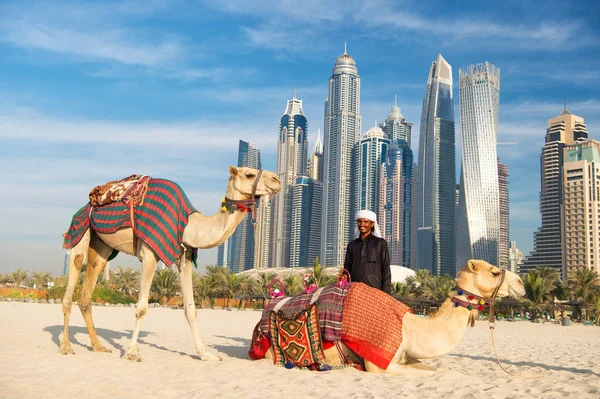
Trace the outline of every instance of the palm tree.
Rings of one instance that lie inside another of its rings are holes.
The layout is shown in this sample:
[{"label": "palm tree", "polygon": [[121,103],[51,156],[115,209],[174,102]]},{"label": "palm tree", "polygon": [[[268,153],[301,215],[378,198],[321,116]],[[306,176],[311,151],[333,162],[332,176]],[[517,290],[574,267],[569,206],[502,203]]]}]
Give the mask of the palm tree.
[{"label": "palm tree", "polygon": [[115,274],[114,278],[111,279],[111,285],[117,290],[128,296],[133,297],[138,292],[140,283],[140,272],[131,268],[123,269],[123,267],[119,266],[118,270]]},{"label": "palm tree", "polygon": [[276,273],[270,272],[263,273],[259,273],[257,282],[256,293],[262,295],[266,299],[270,299],[269,295],[271,283],[276,277]]},{"label": "palm tree", "polygon": [[298,294],[302,289],[301,287],[299,275],[295,274],[290,274],[289,276],[284,279],[283,280],[284,285],[285,289],[285,294],[288,296],[292,296]]},{"label": "palm tree", "polygon": [[5,274],[0,273],[0,285],[5,285],[11,281],[9,276]]},{"label": "palm tree", "polygon": [[569,281],[569,286],[573,299],[583,302],[582,315],[582,319],[587,320],[587,309],[591,307],[593,299],[593,293],[600,285],[600,278],[596,271],[585,269],[578,269]]},{"label": "palm tree", "polygon": [[39,272],[33,272],[31,276],[30,277],[30,281],[32,286],[35,285],[38,289],[42,289],[46,287],[48,282],[52,281],[52,276],[50,272],[45,271],[41,271]]},{"label": "palm tree", "polygon": [[21,283],[27,278],[28,274],[28,272],[19,268],[9,274],[10,281],[14,283],[15,287],[20,287]]},{"label": "palm tree", "polygon": [[162,304],[167,303],[168,299],[176,294],[179,288],[178,279],[177,273],[170,269],[171,268],[164,268],[156,271],[152,283],[151,288],[151,292],[157,296]]},{"label": "palm tree", "polygon": [[403,282],[397,282],[392,284],[392,294],[402,299],[415,298],[417,290],[414,281],[415,281],[412,275]]},{"label": "palm tree", "polygon": [[425,281],[422,287],[424,295],[429,298],[439,301],[443,301],[447,299],[451,291],[452,291],[456,284],[453,278],[447,274],[440,276],[434,276]]},{"label": "palm tree", "polygon": [[538,317],[540,313],[548,308],[550,300],[553,298],[552,292],[556,289],[556,285],[560,278],[557,271],[548,267],[537,267],[525,275],[523,279],[526,291],[525,298],[523,302],[531,309],[534,314],[534,320]]},{"label": "palm tree", "polygon": [[196,300],[200,307],[205,308],[211,306],[211,300],[214,296],[214,286],[213,281],[207,276],[201,276],[197,273],[193,273],[193,282],[194,296]]},{"label": "palm tree", "polygon": [[231,308],[232,304],[232,300],[240,294],[243,289],[243,287],[247,282],[248,277],[244,275],[231,273],[221,274],[222,282],[221,287],[223,296],[228,299],[228,307]]}]

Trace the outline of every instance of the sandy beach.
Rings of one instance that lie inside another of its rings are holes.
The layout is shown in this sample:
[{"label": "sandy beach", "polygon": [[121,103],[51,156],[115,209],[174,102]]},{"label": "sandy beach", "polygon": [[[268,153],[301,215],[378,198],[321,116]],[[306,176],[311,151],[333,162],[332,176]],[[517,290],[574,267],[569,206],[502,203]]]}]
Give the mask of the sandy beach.
[{"label": "sandy beach", "polygon": [[563,326],[525,322],[497,322],[495,337],[501,361],[512,372],[542,377],[534,379],[508,375],[496,364],[487,322],[477,322],[454,351],[443,357],[425,362],[438,368],[424,375],[402,377],[372,374],[351,369],[322,372],[314,372],[276,368],[270,360],[251,361],[247,355],[252,329],[261,316],[258,311],[198,310],[198,319],[201,335],[212,350],[223,358],[222,362],[202,362],[196,354],[189,329],[182,310],[163,308],[151,308],[143,323],[139,346],[143,362],[134,364],[120,358],[127,348],[134,323],[134,308],[93,307],[95,322],[101,342],[113,352],[109,354],[92,352],[84,322],[78,308],[74,306],[71,322],[72,345],[76,355],[62,356],[58,349],[63,327],[61,305],[0,302],[0,398],[11,398],[339,398],[561,398],[565,397],[600,398],[600,328],[587,326]]}]

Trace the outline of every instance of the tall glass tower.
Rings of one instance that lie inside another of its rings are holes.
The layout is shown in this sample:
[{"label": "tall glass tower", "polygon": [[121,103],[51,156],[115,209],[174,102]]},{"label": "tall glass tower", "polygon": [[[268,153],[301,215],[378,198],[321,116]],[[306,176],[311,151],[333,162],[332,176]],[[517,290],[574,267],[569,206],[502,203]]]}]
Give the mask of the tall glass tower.
[{"label": "tall glass tower", "polygon": [[[246,217],[238,226],[233,234],[229,239],[228,245],[222,244],[223,247],[229,251],[228,262],[228,266],[231,271],[235,273],[254,268],[254,252],[255,246],[254,227],[252,226],[250,217]],[[238,163],[238,167],[249,167],[257,169],[261,169],[260,150],[252,144],[241,139],[239,142]]]},{"label": "tall glass tower", "polygon": [[336,59],[329,82],[328,96],[325,105],[324,138],[324,163],[323,224],[321,254],[320,263],[325,266],[338,266],[343,264],[346,246],[353,237],[354,223],[353,219],[355,191],[353,184],[356,167],[354,156],[354,147],[360,138],[361,125],[360,104],[360,79],[355,61],[345,52]]},{"label": "tall glass tower", "polygon": [[381,166],[386,160],[387,152],[390,142],[383,130],[379,127],[373,127],[366,132],[356,147],[356,157],[358,166],[356,183],[357,187],[355,198],[355,211],[364,209],[372,211],[378,215],[380,214],[379,199],[379,189],[381,174]]},{"label": "tall glass tower", "polygon": [[309,177],[316,180],[323,181],[323,146],[319,128],[317,135],[314,148],[308,162],[307,172]]},{"label": "tall glass tower", "polygon": [[388,241],[391,264],[412,268],[415,264],[414,242],[416,238],[414,232],[414,208],[415,194],[413,190],[414,169],[413,165],[413,153],[408,144],[405,140],[399,139],[389,147],[385,161],[381,168],[379,223],[384,237]]},{"label": "tall glass tower", "polygon": [[407,122],[401,112],[400,108],[395,105],[391,108],[391,112],[386,119],[385,122],[379,125],[386,134],[391,143],[395,143],[399,138],[407,142],[409,147],[411,146],[411,142],[412,124]]},{"label": "tall glass tower", "polygon": [[459,70],[459,95],[461,126],[462,166],[456,228],[456,270],[461,269],[470,258],[482,259],[494,265],[500,265],[501,227],[500,198],[497,150],[498,119],[500,88],[500,69],[490,63],[486,62]]},{"label": "tall glass tower", "polygon": [[306,174],[308,148],[308,122],[302,110],[302,100],[297,99],[294,93],[293,99],[289,100],[285,112],[280,119],[279,136],[277,150],[277,173],[281,181],[282,189],[279,195],[275,197],[272,211],[271,262],[271,267],[290,267],[290,243],[291,233],[290,228],[292,213],[292,195],[291,188],[295,183],[297,178]]},{"label": "tall glass tower", "polygon": [[290,267],[303,267],[312,266],[313,262],[320,254],[321,237],[322,197],[322,182],[311,178],[307,176],[297,177],[295,185],[291,188],[292,194],[291,242],[290,259]]},{"label": "tall glass tower", "polygon": [[429,73],[422,111],[419,144],[419,155],[417,173],[417,213],[416,217],[417,239],[417,266],[428,270],[434,275],[455,274],[455,249],[454,245],[456,196],[455,147],[455,129],[452,87],[453,83],[451,66],[440,54],[432,64]]}]

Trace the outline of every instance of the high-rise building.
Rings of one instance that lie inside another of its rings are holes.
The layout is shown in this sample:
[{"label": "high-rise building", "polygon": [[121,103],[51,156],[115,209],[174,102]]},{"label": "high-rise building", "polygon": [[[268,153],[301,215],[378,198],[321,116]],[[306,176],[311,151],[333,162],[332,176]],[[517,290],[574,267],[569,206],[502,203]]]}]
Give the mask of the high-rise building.
[{"label": "high-rise building", "polygon": [[510,244],[509,221],[509,198],[508,179],[509,175],[508,166],[501,163],[498,159],[499,197],[500,231],[499,234],[499,263],[496,265],[501,268],[507,268],[509,263],[509,250]]},{"label": "high-rise building", "polygon": [[[254,268],[254,256],[255,240],[251,217],[247,216],[238,226],[232,235],[229,239],[229,243],[220,245],[223,247],[218,250],[218,254],[222,252],[224,258],[225,251],[228,250],[228,263],[222,265],[227,267],[235,273]],[[261,169],[260,150],[252,144],[243,140],[239,140],[238,163],[237,167],[250,167],[256,169]]]},{"label": "high-rise building", "polygon": [[231,237],[226,240],[222,244],[218,246],[217,251],[217,266],[229,268],[229,245]]},{"label": "high-rise building", "polygon": [[516,246],[516,241],[511,241],[509,251],[509,263],[508,270],[515,274],[520,273],[520,266],[522,263],[522,253]]},{"label": "high-rise building", "polygon": [[311,266],[313,262],[320,254],[321,238],[322,198],[323,190],[321,181],[313,179],[307,176],[297,177],[296,184],[291,188],[292,194],[291,242],[290,259],[290,267],[304,267]]},{"label": "high-rise building", "polygon": [[456,184],[455,159],[455,129],[452,87],[453,83],[451,66],[440,54],[432,64],[430,69],[423,103],[419,141],[419,155],[417,173],[417,214],[416,218],[417,238],[417,263],[419,268],[428,269],[434,275],[455,274],[455,188]]},{"label": "high-rise building", "polygon": [[271,209],[273,200],[271,197],[263,196],[257,205],[256,223],[254,226],[254,268],[256,269],[269,268],[270,255],[271,217]]},{"label": "high-rise building", "polygon": [[388,148],[385,163],[381,165],[380,199],[379,214],[378,218],[380,227],[389,247],[391,264],[414,268],[416,263],[416,255],[414,251],[416,238],[414,233],[415,222],[414,224],[415,209],[414,205],[415,195],[413,184],[414,172],[413,154],[406,140],[399,139]]},{"label": "high-rise building", "polygon": [[575,115],[568,111],[565,104],[563,111],[556,117],[548,120],[548,127],[546,131],[545,142],[541,154],[541,180],[540,203],[541,225],[534,234],[533,250],[523,262],[520,270],[525,273],[538,266],[545,266],[553,268],[561,273],[562,278],[566,279],[563,251],[564,242],[563,229],[564,224],[562,208],[563,204],[563,172],[564,146],[588,139],[588,133],[583,118]]},{"label": "high-rise building", "polygon": [[336,59],[329,82],[328,95],[325,106],[324,137],[324,174],[322,247],[320,261],[324,266],[337,266],[343,264],[347,244],[353,237],[354,222],[353,218],[355,191],[353,184],[355,171],[354,147],[360,138],[361,126],[360,103],[360,80],[354,59],[345,52]]},{"label": "high-rise building", "polygon": [[497,151],[498,118],[500,87],[500,69],[486,62],[459,70],[459,96],[461,127],[462,156],[460,189],[456,228],[456,253],[457,271],[465,266],[466,262],[472,258],[484,260],[494,265],[500,265],[500,233],[501,227]]},{"label": "high-rise building", "polygon": [[385,132],[391,143],[395,143],[399,139],[406,141],[409,147],[411,146],[411,140],[412,124],[407,122],[401,112],[400,108],[395,105],[392,107],[391,112],[383,123],[378,126]]},{"label": "high-rise building", "polygon": [[277,150],[277,171],[282,187],[281,192],[274,199],[272,214],[272,226],[271,243],[272,247],[271,262],[271,267],[290,267],[290,245],[291,233],[290,228],[292,208],[291,188],[298,176],[306,175],[308,144],[308,122],[303,112],[302,105],[302,100],[297,99],[294,94],[293,99],[289,100],[285,111],[280,120],[279,136]]},{"label": "high-rise building", "polygon": [[390,142],[383,130],[379,127],[373,127],[367,131],[356,146],[355,153],[355,157],[357,161],[358,169],[356,173],[357,178],[355,183],[357,187],[355,198],[355,211],[362,210],[369,210],[375,212],[378,216],[380,212],[379,205],[379,191],[381,171],[381,165],[386,162],[386,158],[387,152]]},{"label": "high-rise building", "polygon": [[307,173],[309,177],[315,180],[323,181],[323,145],[321,140],[320,129],[318,129],[317,137],[316,139],[314,148],[308,162]]},{"label": "high-rise building", "polygon": [[577,271],[585,269],[600,272],[600,167],[600,142],[592,140],[566,145],[564,151],[563,189],[564,209],[564,228],[565,268],[562,274],[566,280],[572,278]]}]

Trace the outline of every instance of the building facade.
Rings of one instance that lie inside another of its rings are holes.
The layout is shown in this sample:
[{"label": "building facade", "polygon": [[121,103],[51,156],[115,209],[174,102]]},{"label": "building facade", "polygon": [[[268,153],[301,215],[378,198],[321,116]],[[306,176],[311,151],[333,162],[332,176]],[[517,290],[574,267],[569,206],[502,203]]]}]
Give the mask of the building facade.
[{"label": "building facade", "polygon": [[497,150],[498,119],[500,86],[500,69],[486,62],[459,70],[459,96],[461,127],[462,156],[460,188],[456,227],[456,270],[462,269],[470,258],[481,259],[495,265],[500,264],[500,234],[501,226]]},{"label": "building facade", "polygon": [[[247,216],[238,226],[230,238],[228,245],[222,244],[224,247],[228,247],[228,257],[229,261],[227,266],[232,272],[236,273],[254,268],[254,254],[255,244],[254,227],[250,216]],[[252,144],[241,139],[239,142],[238,161],[238,167],[248,167],[256,169],[261,169],[260,150]]]},{"label": "building facade", "polygon": [[508,270],[516,274],[521,273],[520,268],[521,263],[522,265],[523,258],[522,253],[517,247],[515,241],[511,241],[509,252],[509,263]]},{"label": "building facade", "polygon": [[271,267],[290,267],[290,252],[292,200],[291,188],[294,184],[298,176],[302,176],[306,174],[308,147],[308,122],[302,108],[302,100],[296,99],[295,94],[293,99],[288,101],[285,112],[280,119],[279,135],[277,149],[277,171],[282,187],[281,191],[274,199],[272,213],[272,223],[271,244],[272,248],[271,261]]},{"label": "building facade", "polygon": [[417,173],[417,213],[416,218],[417,240],[417,263],[419,268],[428,269],[434,275],[455,274],[455,188],[456,184],[455,159],[455,129],[452,84],[452,67],[440,54],[432,64],[429,73],[422,111],[419,141],[419,155]]},{"label": "building facade", "polygon": [[391,143],[395,143],[399,139],[406,141],[409,147],[411,146],[411,142],[412,124],[407,122],[401,112],[400,108],[395,105],[392,108],[390,113],[383,124],[378,125],[384,132]]},{"label": "building facade", "polygon": [[569,112],[566,106],[557,117],[549,119],[545,137],[545,142],[541,154],[541,179],[540,202],[541,225],[534,234],[533,250],[522,263],[521,271],[525,273],[538,266],[545,266],[553,268],[561,273],[561,277],[565,280],[564,243],[563,228],[564,224],[563,213],[563,184],[564,146],[588,139],[588,134],[584,119]]},{"label": "building facade", "polygon": [[336,59],[329,82],[328,96],[325,105],[324,138],[324,187],[323,198],[321,264],[325,266],[338,266],[343,264],[347,244],[353,237],[354,222],[353,218],[355,191],[353,184],[355,171],[354,147],[360,138],[361,126],[360,103],[360,79],[355,61],[345,52]]},{"label": "building facade", "polygon": [[254,226],[254,268],[259,269],[268,268],[270,264],[270,256],[271,216],[271,212],[273,197],[263,196],[257,205],[256,223]]},{"label": "building facade", "polygon": [[297,177],[296,182],[291,190],[292,194],[292,203],[290,267],[305,267],[312,266],[315,259],[320,255],[321,237],[321,226],[323,194],[322,182],[311,178],[307,176]]},{"label": "building facade", "polygon": [[369,210],[374,212],[379,216],[380,210],[379,192],[381,173],[381,165],[386,162],[387,152],[390,142],[383,130],[379,127],[374,127],[369,129],[356,145],[355,156],[358,165],[356,185],[357,187],[354,206],[355,211],[362,210]]},{"label": "building facade", "polygon": [[317,135],[314,148],[311,154],[308,162],[307,173],[309,177],[316,180],[323,182],[323,146],[319,128]]},{"label": "building facade", "polygon": [[414,206],[415,198],[413,183],[415,173],[412,151],[405,140],[399,139],[390,146],[387,152],[385,163],[381,165],[380,198],[379,214],[378,218],[381,230],[388,243],[391,264],[412,268],[416,267],[416,254],[414,250],[416,245],[416,232],[414,218],[416,210]]},{"label": "building facade", "polygon": [[600,272],[599,264],[600,260],[600,224],[599,220],[600,214],[600,142],[590,140],[583,142],[567,145],[564,149],[563,197],[564,211],[564,251],[565,267],[562,274],[566,280],[572,278],[577,271],[585,269]]},{"label": "building facade", "polygon": [[508,181],[509,173],[508,166],[502,163],[498,160],[499,207],[500,221],[499,244],[499,262],[496,266],[503,268],[508,268],[509,260],[510,235],[509,224],[510,219],[509,202],[509,190]]}]

